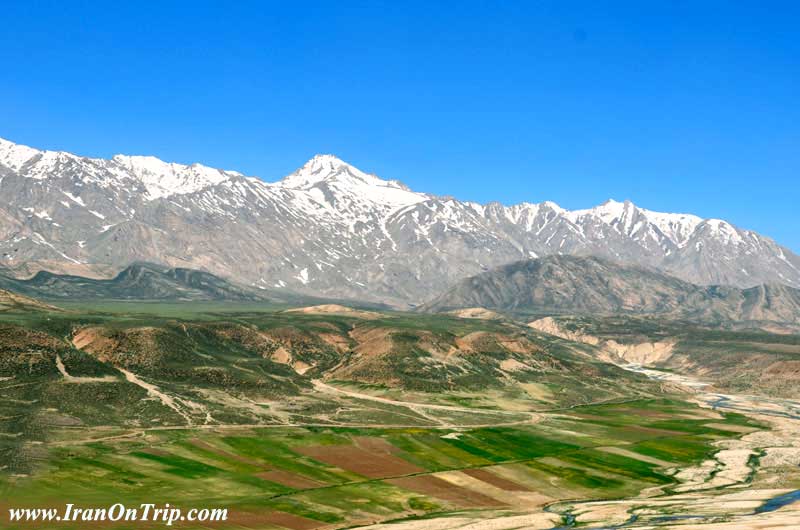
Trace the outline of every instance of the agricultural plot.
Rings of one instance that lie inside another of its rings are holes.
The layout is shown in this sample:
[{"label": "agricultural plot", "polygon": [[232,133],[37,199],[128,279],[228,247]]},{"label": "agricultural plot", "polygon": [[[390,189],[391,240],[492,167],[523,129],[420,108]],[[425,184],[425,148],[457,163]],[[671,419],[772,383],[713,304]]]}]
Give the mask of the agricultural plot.
[{"label": "agricultural plot", "polygon": [[[634,494],[647,487],[672,484],[671,470],[651,460],[658,458],[677,466],[690,465],[714,452],[711,442],[737,436],[727,427],[747,425],[747,421],[735,414],[718,414],[713,428],[702,414],[690,420],[692,406],[674,401],[652,400],[616,405],[587,406],[545,417],[537,424],[492,428],[415,428],[271,427],[228,429],[170,429],[146,431],[140,436],[70,444],[49,449],[44,464],[28,476],[4,476],[4,491],[17,501],[33,505],[53,505],[67,500],[95,506],[119,501],[144,502],[156,497],[177,506],[225,506],[233,515],[229,527],[309,529],[342,527],[467,510],[498,510],[512,512],[557,500],[585,496],[615,498]],[[671,420],[679,409],[684,417],[678,421]],[[609,447],[621,449],[618,453],[608,451]]]}]

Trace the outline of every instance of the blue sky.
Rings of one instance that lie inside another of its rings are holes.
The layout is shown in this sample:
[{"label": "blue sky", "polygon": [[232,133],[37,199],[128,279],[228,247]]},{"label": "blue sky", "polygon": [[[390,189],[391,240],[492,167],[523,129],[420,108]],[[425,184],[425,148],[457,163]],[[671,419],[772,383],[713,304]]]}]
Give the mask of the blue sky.
[{"label": "blue sky", "polygon": [[121,8],[98,2],[42,2],[9,0],[0,5],[0,137],[38,147],[106,157],[116,153],[153,154],[169,161],[200,162],[274,180],[292,171],[315,153],[333,153],[363,169],[404,181],[413,188],[470,200],[512,202],[552,200],[568,208],[590,207],[608,198],[631,199],[642,207],[722,218],[766,234],[800,252],[800,41],[797,31],[800,3],[743,1],[485,2],[121,2]]}]

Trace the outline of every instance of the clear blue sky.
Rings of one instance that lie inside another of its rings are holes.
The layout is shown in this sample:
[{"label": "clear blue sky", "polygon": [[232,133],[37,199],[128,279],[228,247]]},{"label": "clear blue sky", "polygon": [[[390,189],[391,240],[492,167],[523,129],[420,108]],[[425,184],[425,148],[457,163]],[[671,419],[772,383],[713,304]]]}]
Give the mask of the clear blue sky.
[{"label": "clear blue sky", "polygon": [[333,153],[365,170],[404,181],[415,189],[485,202],[554,201],[568,208],[589,207],[610,198],[629,199],[646,208],[720,217],[764,233],[800,252],[800,35],[800,3],[759,1],[468,2],[119,2],[43,2],[7,0],[0,4],[0,137],[39,147],[105,157],[115,153],[152,154],[171,161],[204,163],[274,180],[288,173],[317,152]]}]

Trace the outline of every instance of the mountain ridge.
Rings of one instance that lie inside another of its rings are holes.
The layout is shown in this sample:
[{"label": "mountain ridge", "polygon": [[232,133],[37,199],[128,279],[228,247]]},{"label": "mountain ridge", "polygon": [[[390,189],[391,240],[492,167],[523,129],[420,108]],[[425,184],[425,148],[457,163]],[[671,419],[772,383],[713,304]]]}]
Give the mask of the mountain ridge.
[{"label": "mountain ridge", "polygon": [[52,300],[124,299],[129,300],[189,300],[193,301],[208,300],[247,301],[281,301],[267,292],[260,293],[256,290],[234,284],[204,271],[182,268],[169,268],[150,263],[134,263],[124,269],[110,279],[97,279],[71,275],[62,275],[47,271],[38,271],[33,277],[26,279],[11,278],[0,273],[0,288],[26,296]]},{"label": "mountain ridge", "polygon": [[765,284],[744,289],[728,286],[698,286],[647,267],[620,264],[597,257],[550,256],[542,258],[511,263],[463,280],[419,308],[422,312],[445,312],[471,307],[483,307],[491,310],[559,314],[610,315],[620,314],[639,315],[656,315],[707,322],[747,322],[768,321],[800,325],[800,290],[780,284]]},{"label": "mountain ridge", "polygon": [[0,264],[24,275],[40,269],[104,276],[139,260],[206,270],[251,286],[283,289],[341,299],[359,299],[408,307],[475,273],[518,260],[555,254],[592,255],[655,268],[697,284],[725,284],[747,287],[771,281],[800,287],[800,258],[771,239],[721,220],[650,211],[628,202],[609,201],[590,209],[569,211],[550,201],[505,206],[497,202],[482,204],[412,191],[400,182],[385,180],[360,170],[332,155],[317,155],[284,179],[269,183],[234,171],[217,170],[198,164],[172,164],[150,157],[117,156],[109,160],[88,158],[55,151],[41,151],[0,140]]}]

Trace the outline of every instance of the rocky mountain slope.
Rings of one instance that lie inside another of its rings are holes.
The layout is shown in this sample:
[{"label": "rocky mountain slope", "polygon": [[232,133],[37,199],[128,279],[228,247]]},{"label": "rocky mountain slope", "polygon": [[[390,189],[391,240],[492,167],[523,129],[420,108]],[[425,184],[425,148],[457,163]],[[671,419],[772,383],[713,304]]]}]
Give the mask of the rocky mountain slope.
[{"label": "rocky mountain slope", "polygon": [[331,155],[318,155],[283,180],[273,183],[199,165],[170,164],[151,157],[117,155],[110,160],[86,158],[63,152],[42,151],[0,140],[0,264],[24,276],[43,270],[109,277],[134,261],[158,262],[173,267],[202,269],[250,285],[293,290],[327,297],[360,299],[406,305],[427,298],[459,280],[497,266],[528,258],[557,254],[596,255],[629,263],[654,267],[693,283],[750,287],[768,282],[800,287],[800,257],[766,237],[719,220],[653,212],[626,202],[609,201],[589,210],[567,211],[552,202],[484,205],[411,191],[401,183],[369,175]]},{"label": "rocky mountain slope", "polygon": [[552,256],[517,262],[465,279],[421,308],[427,311],[444,311],[475,306],[509,311],[592,314],[655,314],[706,321],[774,321],[800,324],[800,290],[781,285],[762,285],[744,289],[724,286],[698,286],[649,268],[622,265],[596,257]]}]

